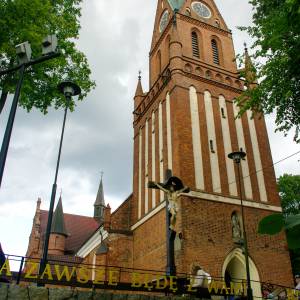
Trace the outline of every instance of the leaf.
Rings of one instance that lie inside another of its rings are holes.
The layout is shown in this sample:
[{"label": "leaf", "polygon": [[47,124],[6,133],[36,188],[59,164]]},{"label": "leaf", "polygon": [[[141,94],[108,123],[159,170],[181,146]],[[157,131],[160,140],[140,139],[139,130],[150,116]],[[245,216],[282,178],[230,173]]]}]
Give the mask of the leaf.
[{"label": "leaf", "polygon": [[[298,229],[298,226],[300,231],[300,214],[297,215],[291,215],[286,217],[285,224],[285,228],[288,230],[294,229]],[[299,246],[300,248],[300,245]]]},{"label": "leaf", "polygon": [[287,240],[289,249],[294,250],[300,248],[300,226],[296,226],[298,227],[294,227],[293,229],[287,230]]},{"label": "leaf", "polygon": [[[34,66],[28,69],[25,75],[22,91],[20,98],[20,105],[29,111],[33,108],[38,108],[43,114],[47,113],[49,107],[60,108],[66,105],[64,97],[57,92],[57,85],[66,78],[75,82],[81,87],[82,93],[78,98],[80,102],[95,86],[95,82],[91,80],[91,73],[89,65],[85,55],[77,49],[74,40],[78,39],[80,26],[81,6],[82,0],[58,0],[54,1],[50,0],[13,0],[15,1],[2,0],[0,3],[0,69],[7,69],[16,63],[15,45],[26,41],[30,42],[32,50],[32,58],[37,58],[41,56],[41,44],[44,37],[50,34],[56,33],[58,37],[58,45],[62,55],[58,58]],[[0,89],[10,93],[14,93],[18,76],[16,74],[11,77],[0,77]],[[76,105],[72,97],[69,110],[73,111]]]},{"label": "leaf", "polygon": [[282,214],[272,214],[262,219],[259,223],[258,229],[258,233],[262,234],[266,234],[273,235],[278,233],[283,229],[284,225],[284,218]]}]

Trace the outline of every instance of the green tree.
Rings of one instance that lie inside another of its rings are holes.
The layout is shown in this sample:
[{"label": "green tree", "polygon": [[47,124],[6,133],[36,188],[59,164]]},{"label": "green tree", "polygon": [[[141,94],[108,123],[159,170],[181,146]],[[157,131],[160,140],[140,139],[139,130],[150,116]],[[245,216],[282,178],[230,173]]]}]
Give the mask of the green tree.
[{"label": "green tree", "polygon": [[295,141],[300,143],[300,50],[300,0],[248,0],[252,5],[254,10],[253,21],[253,26],[240,28],[246,30],[254,40],[253,48],[255,52],[253,56],[254,60],[254,69],[256,69],[257,77],[259,85],[255,88],[245,90],[241,97],[237,101],[241,108],[241,114],[248,109],[267,114],[276,111],[276,122],[277,130],[282,131],[286,134],[290,129],[295,128]]},{"label": "green tree", "polygon": [[258,232],[262,234],[267,234],[272,235],[277,234],[283,230],[287,231],[286,232],[287,240],[290,251],[293,269],[295,274],[300,272],[300,175],[291,175],[285,174],[277,180],[279,192],[281,199],[283,213],[272,214],[262,219],[259,224]]},{"label": "green tree", "polygon": [[284,174],[284,175],[279,177],[277,181],[280,196],[281,200],[281,204],[283,209],[283,213],[287,216],[287,215],[291,215],[300,214],[300,175],[293,175]]},{"label": "green tree", "polygon": [[[32,67],[28,69],[25,75],[20,101],[20,105],[29,111],[34,107],[38,109],[43,113],[47,113],[49,107],[58,108],[65,105],[64,98],[58,93],[56,88],[58,83],[67,78],[72,80],[78,83],[82,90],[82,94],[78,100],[82,100],[92,88],[96,85],[90,78],[91,71],[88,64],[87,59],[83,53],[76,49],[75,42],[79,35],[80,25],[79,19],[81,15],[81,0],[0,0],[0,69],[6,69],[16,64],[15,45],[26,41],[30,42],[32,49],[32,57],[39,57],[41,54],[41,43],[43,38],[48,35],[54,33],[58,36],[59,48],[62,54],[60,57]],[[18,73],[13,75],[0,78],[0,88],[1,92],[0,111],[5,102],[8,93],[13,93],[15,89]],[[74,110],[75,103],[71,101],[69,109]]]}]

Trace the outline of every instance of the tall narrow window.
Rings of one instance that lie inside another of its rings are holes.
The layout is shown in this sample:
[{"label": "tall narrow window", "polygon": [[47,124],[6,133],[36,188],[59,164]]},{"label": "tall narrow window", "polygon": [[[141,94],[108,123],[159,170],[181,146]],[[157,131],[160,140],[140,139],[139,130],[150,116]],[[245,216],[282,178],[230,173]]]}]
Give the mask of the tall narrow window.
[{"label": "tall narrow window", "polygon": [[219,53],[218,47],[217,43],[215,39],[214,38],[211,42],[213,55],[213,61],[214,63],[219,65],[220,64]]},{"label": "tall narrow window", "polygon": [[160,75],[161,71],[161,53],[162,52],[158,51],[157,58],[157,67],[158,75]]},{"label": "tall narrow window", "polygon": [[192,37],[192,47],[193,57],[200,58],[199,50],[199,46],[197,33],[193,31],[191,35]]}]

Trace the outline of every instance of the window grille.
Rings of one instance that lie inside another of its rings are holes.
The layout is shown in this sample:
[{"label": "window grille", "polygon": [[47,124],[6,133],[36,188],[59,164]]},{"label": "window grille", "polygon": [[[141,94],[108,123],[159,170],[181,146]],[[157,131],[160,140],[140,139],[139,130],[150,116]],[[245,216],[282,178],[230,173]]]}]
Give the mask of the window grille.
[{"label": "window grille", "polygon": [[213,39],[211,42],[213,55],[213,61],[214,63],[219,65],[220,64],[219,53],[218,46],[216,40]]},{"label": "window grille", "polygon": [[199,48],[198,37],[196,32],[192,32],[192,47],[193,57],[200,58]]}]

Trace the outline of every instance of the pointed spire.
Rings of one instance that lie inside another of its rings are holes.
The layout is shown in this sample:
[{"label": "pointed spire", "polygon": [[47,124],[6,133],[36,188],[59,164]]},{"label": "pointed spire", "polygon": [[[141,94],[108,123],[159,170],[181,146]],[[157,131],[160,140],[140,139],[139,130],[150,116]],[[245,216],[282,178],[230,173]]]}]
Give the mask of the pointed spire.
[{"label": "pointed spire", "polygon": [[95,203],[94,204],[94,217],[99,223],[103,223],[105,204],[104,196],[103,181],[103,172],[101,172],[101,178],[99,187]]},{"label": "pointed spire", "polygon": [[245,75],[246,85],[250,87],[250,88],[256,85],[257,84],[257,80],[256,71],[253,63],[248,51],[247,45],[248,44],[244,43],[244,48],[245,46],[244,53],[244,62],[245,66],[244,71]]},{"label": "pointed spire", "polygon": [[61,194],[57,205],[57,206],[53,215],[52,227],[51,228],[51,233],[54,233],[63,235],[68,236],[64,220],[64,216],[62,203],[62,199]]},{"label": "pointed spire", "polygon": [[101,205],[105,206],[104,194],[103,183],[103,172],[101,172],[101,178],[99,187],[96,199],[94,205],[94,206],[98,206]]},{"label": "pointed spire", "polygon": [[143,96],[143,90],[141,82],[141,71],[139,71],[138,82],[136,91],[135,96],[135,97],[142,96]]}]

